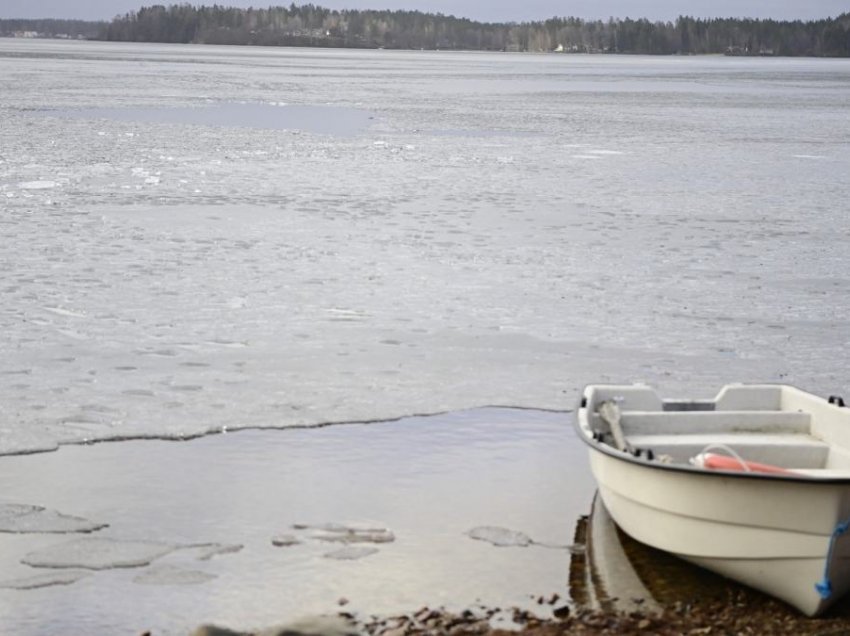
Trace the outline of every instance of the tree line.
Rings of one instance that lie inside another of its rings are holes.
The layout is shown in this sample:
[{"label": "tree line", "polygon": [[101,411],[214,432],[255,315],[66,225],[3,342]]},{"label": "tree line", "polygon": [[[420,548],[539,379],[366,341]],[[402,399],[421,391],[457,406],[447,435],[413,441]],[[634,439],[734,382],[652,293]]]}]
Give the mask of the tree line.
[{"label": "tree line", "polygon": [[[484,23],[448,15],[423,13],[418,11],[332,10],[311,4],[293,5],[288,6],[243,9],[217,5],[197,7],[189,4],[153,5],[117,17],[108,23],[99,23],[92,38],[115,41],[375,48],[513,51],[554,51],[592,53],[672,54],[715,54],[850,57],[850,13],[814,21],[787,21],[744,19],[705,19],[682,16],[667,22],[632,19],[587,20],[557,17],[543,21],[519,23]],[[4,33],[4,22],[14,22],[0,20],[0,33]]]}]

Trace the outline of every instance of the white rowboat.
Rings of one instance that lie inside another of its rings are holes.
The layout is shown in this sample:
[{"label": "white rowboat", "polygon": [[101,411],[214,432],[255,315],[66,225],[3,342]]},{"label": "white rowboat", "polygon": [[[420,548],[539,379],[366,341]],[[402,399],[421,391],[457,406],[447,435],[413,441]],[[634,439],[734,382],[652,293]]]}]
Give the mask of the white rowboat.
[{"label": "white rowboat", "polygon": [[637,540],[782,599],[809,616],[820,614],[850,589],[850,412],[839,398],[825,399],[784,385],[726,385],[714,400],[662,400],[653,389],[640,385],[590,385],[584,390],[576,420],[578,434],[589,445],[591,468],[606,508],[621,529]]}]

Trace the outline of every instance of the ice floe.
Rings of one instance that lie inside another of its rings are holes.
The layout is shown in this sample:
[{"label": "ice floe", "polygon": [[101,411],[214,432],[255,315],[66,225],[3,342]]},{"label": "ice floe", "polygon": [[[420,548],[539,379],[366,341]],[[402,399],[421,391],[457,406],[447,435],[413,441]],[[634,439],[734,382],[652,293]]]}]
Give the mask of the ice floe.
[{"label": "ice floe", "polygon": [[155,560],[177,550],[179,545],[156,542],[132,541],[93,537],[79,539],[51,546],[30,553],[21,558],[22,563],[35,567],[60,569],[69,568],[82,568],[94,570],[140,567],[148,565]]},{"label": "ice floe", "polygon": [[491,526],[480,526],[472,529],[467,532],[468,536],[473,539],[487,542],[499,547],[526,547],[532,544],[533,540],[529,536],[524,533],[501,527]]},{"label": "ice floe", "polygon": [[335,523],[313,524],[294,524],[293,528],[297,530],[314,530],[309,538],[327,542],[352,543],[389,543],[395,540],[394,534],[386,528],[351,525],[346,525]]},{"label": "ice floe", "polygon": [[328,542],[351,543],[386,543],[393,542],[395,538],[394,534],[388,530],[366,531],[360,531],[348,529],[341,532],[316,533],[311,537],[318,540]]},{"label": "ice floe", "polygon": [[95,522],[79,517],[68,515],[39,506],[26,504],[0,504],[0,532],[13,533],[90,533],[108,527],[108,524]]},{"label": "ice floe", "polygon": [[480,526],[472,529],[466,533],[470,538],[490,543],[498,547],[524,547],[533,546],[568,551],[572,554],[584,554],[585,546],[579,543],[573,544],[559,544],[536,541],[526,534],[522,532],[496,526]]}]

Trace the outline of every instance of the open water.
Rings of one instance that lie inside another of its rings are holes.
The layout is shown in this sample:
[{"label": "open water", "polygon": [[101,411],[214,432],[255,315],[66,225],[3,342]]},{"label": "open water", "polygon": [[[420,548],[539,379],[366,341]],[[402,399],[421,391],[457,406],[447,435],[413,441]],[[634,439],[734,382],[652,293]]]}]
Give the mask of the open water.
[{"label": "open water", "polygon": [[[480,412],[464,446],[467,454],[448,456],[439,472],[459,476],[501,454],[487,443],[489,422],[512,422],[500,448],[525,448],[513,474],[522,482],[532,458],[563,456],[565,472],[547,476],[562,489],[543,501],[564,501],[559,526],[545,513],[526,513],[527,528],[505,513],[505,498],[482,482],[470,499],[490,502],[480,524],[569,536],[578,512],[587,510],[593,489],[568,433],[568,411],[587,382],[646,380],[668,395],[710,397],[726,381],[789,382],[823,395],[847,393],[850,311],[846,214],[850,165],[850,62],[843,60],[647,57],[275,49],[9,40],[0,47],[0,455],[50,450],[64,443],[141,437],[178,439],[227,430],[372,421],[491,405],[547,409],[561,413]],[[165,531],[142,532],[149,508],[122,503],[121,491],[95,491],[111,472],[91,472],[102,446],[0,460],[7,477],[0,518],[20,516],[13,504],[44,505],[49,523],[72,524],[58,513],[109,523],[111,538],[180,543],[246,544],[268,539],[286,523],[372,522],[412,529],[408,520],[341,505],[333,490],[317,491],[329,502],[317,519],[280,518],[254,529],[249,538],[190,530],[193,511],[187,502],[171,508]],[[329,487],[347,478],[329,469],[355,456],[369,466],[393,463],[364,451],[381,436],[376,430],[323,452],[293,449],[316,440],[301,430],[271,442],[227,435],[177,446],[197,450],[164,465],[165,479],[190,482],[199,508],[214,526],[223,517],[203,503],[222,486],[180,478],[213,439],[225,454],[279,444],[284,457],[312,457]],[[98,610],[61,590],[87,590],[100,600],[117,575],[109,569],[64,587],[0,591],[0,616],[38,634],[39,593],[64,598],[56,626],[143,629],[132,612]],[[69,538],[0,534],[0,559],[24,579],[26,554],[43,569],[103,550],[119,559],[152,546],[102,544],[38,553]],[[218,566],[216,583],[195,571],[154,570],[135,586],[162,590],[147,607],[206,607],[196,601],[241,568]],[[338,586],[314,594],[327,560],[319,559],[284,586],[308,590],[286,607],[327,607]],[[129,484],[145,482],[143,466],[157,466],[157,455],[130,445],[109,459]],[[524,567],[548,583],[564,575],[567,556],[555,560],[543,548],[525,551]],[[276,478],[246,462],[237,471],[246,484],[224,501],[238,502]],[[81,497],[51,498],[51,485],[78,473],[92,476]],[[516,602],[543,589],[485,587],[482,602]],[[399,590],[398,602],[439,598],[440,580]],[[424,528],[450,515],[426,496],[414,515]],[[413,463],[421,435],[395,439],[392,455]],[[414,558],[442,558],[431,544],[381,571],[408,572]],[[254,563],[250,547],[215,557],[209,563]],[[419,423],[434,434],[456,421],[451,417]],[[539,417],[551,443],[531,448]],[[187,625],[165,619],[160,628],[178,633]],[[221,620],[243,622],[248,616],[221,610]],[[348,563],[358,566],[387,556],[382,552]],[[416,488],[435,494],[425,471]],[[134,532],[114,527],[135,518]],[[364,608],[381,595],[364,593]]]}]

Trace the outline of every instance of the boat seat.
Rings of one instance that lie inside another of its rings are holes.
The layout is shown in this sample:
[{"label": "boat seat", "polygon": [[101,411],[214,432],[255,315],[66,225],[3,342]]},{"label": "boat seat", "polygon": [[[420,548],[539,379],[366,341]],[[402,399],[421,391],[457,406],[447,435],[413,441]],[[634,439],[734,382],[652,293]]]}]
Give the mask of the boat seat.
[{"label": "boat seat", "polygon": [[690,411],[668,412],[646,411],[622,411],[621,416],[621,424],[626,435],[632,434],[637,435],[686,433],[690,430],[709,433],[804,433],[810,432],[811,417],[809,413],[788,411]]},{"label": "boat seat", "polygon": [[653,435],[626,435],[628,442],[636,448],[652,450],[656,457],[660,455],[668,455],[676,462],[686,463],[691,458],[702,452],[712,445],[726,445],[739,454],[742,459],[788,468],[824,468],[829,452],[829,445],[806,434],[785,434],[726,433],[728,434],[675,434]]}]

